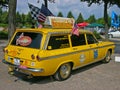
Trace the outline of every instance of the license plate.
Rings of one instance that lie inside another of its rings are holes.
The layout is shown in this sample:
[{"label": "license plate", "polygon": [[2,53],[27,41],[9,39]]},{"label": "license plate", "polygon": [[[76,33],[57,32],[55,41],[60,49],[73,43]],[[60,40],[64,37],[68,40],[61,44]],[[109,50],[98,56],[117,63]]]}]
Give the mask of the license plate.
[{"label": "license plate", "polygon": [[16,65],[20,65],[20,59],[14,58],[14,64]]}]

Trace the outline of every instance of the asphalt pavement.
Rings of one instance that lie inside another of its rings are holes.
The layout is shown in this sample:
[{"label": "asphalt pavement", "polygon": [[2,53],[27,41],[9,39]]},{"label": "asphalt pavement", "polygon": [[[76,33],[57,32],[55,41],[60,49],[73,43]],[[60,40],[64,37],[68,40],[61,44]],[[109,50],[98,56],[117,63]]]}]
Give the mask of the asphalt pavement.
[{"label": "asphalt pavement", "polygon": [[[70,78],[66,80],[61,82],[53,80],[51,77],[38,77],[30,79],[27,79],[23,76],[19,74],[17,74],[13,76],[8,74],[8,69],[7,65],[6,65],[1,62],[2,58],[3,60],[4,54],[2,51],[2,50],[6,45],[9,42],[5,40],[0,40],[0,90],[120,90],[120,62],[115,62],[115,58],[116,56],[120,56],[120,53],[116,53],[112,55],[112,61],[111,59],[110,63],[104,64],[100,62],[84,67],[76,70],[72,72],[72,74]],[[115,41],[115,44],[117,41],[118,45],[120,43],[119,41],[115,39],[110,41]],[[118,49],[120,49],[119,47]]]}]

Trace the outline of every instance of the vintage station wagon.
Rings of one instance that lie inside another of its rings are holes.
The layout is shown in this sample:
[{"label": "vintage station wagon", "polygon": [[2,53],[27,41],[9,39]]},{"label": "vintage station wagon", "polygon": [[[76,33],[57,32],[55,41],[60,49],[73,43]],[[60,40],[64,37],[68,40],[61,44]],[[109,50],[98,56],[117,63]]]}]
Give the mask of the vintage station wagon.
[{"label": "vintage station wagon", "polygon": [[66,28],[64,29],[60,27],[61,28],[44,28],[36,29],[22,29],[16,30],[16,31],[11,40],[5,49],[4,48],[5,56],[3,62],[8,65],[11,70],[21,72],[28,75],[35,76],[52,76],[57,80],[65,80],[70,77],[72,69],[73,70],[79,68],[92,63],[100,61],[109,62],[111,58],[112,53],[114,53],[114,50],[115,46],[113,42],[105,41],[98,41],[95,37],[93,33],[89,31],[79,29],[79,35],[75,35],[71,34],[71,28]]}]

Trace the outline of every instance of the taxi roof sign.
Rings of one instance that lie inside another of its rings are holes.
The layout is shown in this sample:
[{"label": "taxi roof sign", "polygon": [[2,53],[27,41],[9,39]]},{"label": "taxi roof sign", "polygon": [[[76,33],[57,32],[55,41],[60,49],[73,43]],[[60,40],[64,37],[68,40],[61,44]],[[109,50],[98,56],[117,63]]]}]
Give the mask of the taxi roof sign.
[{"label": "taxi roof sign", "polygon": [[51,26],[53,28],[64,28],[68,29],[69,28],[73,28],[75,21],[73,18],[68,18],[60,17],[48,16],[45,21],[44,25]]}]

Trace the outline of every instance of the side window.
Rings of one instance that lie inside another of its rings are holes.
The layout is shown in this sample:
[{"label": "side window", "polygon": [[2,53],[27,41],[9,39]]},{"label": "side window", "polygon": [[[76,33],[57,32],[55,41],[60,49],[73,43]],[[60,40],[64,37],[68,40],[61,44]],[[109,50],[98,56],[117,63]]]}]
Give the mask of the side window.
[{"label": "side window", "polygon": [[48,43],[47,50],[59,49],[66,48],[70,47],[68,36],[69,35],[60,35],[58,36],[51,36]]},{"label": "side window", "polygon": [[97,41],[92,34],[87,34],[87,40],[88,44],[92,44],[97,43]]},{"label": "side window", "polygon": [[85,37],[84,34],[80,34],[79,36],[73,35],[71,36],[72,46],[74,47],[75,46],[86,45]]}]

